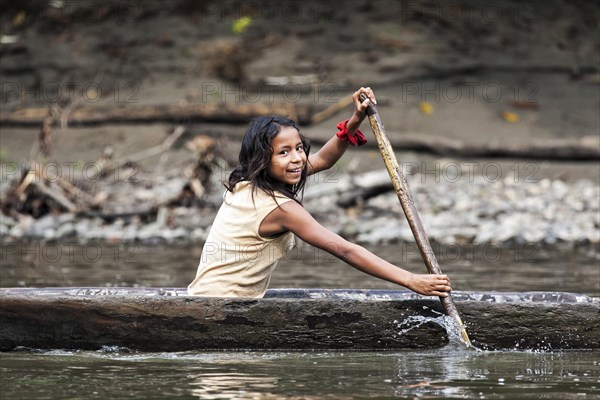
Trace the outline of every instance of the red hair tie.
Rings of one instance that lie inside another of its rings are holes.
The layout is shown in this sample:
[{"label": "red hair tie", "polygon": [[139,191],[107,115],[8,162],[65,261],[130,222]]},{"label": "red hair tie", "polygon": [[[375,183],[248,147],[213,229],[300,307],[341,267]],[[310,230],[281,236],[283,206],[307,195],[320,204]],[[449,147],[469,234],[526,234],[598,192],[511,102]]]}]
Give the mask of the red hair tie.
[{"label": "red hair tie", "polygon": [[363,133],[358,129],[356,131],[354,135],[352,136],[348,134],[347,124],[349,120],[345,120],[337,124],[337,129],[339,130],[336,135],[340,140],[349,142],[350,145],[355,146],[361,146],[367,143],[367,140]]}]

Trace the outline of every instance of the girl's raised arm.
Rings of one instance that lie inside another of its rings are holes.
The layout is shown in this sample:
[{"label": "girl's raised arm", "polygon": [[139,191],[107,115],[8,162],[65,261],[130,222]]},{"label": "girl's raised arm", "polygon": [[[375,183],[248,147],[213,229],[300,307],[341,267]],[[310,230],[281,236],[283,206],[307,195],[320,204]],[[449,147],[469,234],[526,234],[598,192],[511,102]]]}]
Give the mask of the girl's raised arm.
[{"label": "girl's raised arm", "polygon": [[[309,157],[308,162],[308,176],[323,170],[331,168],[343,155],[349,145],[347,141],[342,141],[335,135],[317,152]],[[366,110],[371,100],[376,105],[376,99],[374,93],[369,87],[365,88],[362,87],[353,94],[354,106],[354,112],[352,116],[348,121],[346,127],[348,131],[348,135],[353,136],[366,116]],[[361,103],[359,97],[361,93],[367,94],[368,99]]]}]

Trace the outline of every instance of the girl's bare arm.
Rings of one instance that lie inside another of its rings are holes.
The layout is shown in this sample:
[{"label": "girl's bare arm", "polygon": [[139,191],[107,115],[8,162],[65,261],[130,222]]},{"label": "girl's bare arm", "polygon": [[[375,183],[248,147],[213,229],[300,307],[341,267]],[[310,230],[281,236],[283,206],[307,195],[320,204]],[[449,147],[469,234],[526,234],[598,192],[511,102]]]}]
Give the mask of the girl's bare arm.
[{"label": "girl's bare arm", "polygon": [[[350,144],[339,140],[335,135],[317,152],[309,157],[308,162],[308,176],[330,168],[340,159]],[[347,125],[348,133],[352,136],[359,127],[365,117],[365,113],[370,101],[376,102],[375,96],[370,88],[361,88],[353,94],[354,105],[355,107],[354,112]],[[359,99],[360,93],[364,93],[370,98],[361,103]]]},{"label": "girl's bare arm", "polygon": [[289,230],[301,239],[309,244],[324,250],[344,261],[359,270],[381,279],[404,286],[418,293],[425,295],[446,296],[451,289],[449,278],[445,275],[415,274],[393,265],[358,245],[351,243],[320,225],[303,207],[294,201],[290,201],[273,211],[261,225],[269,224],[271,230],[277,226],[282,230]]}]

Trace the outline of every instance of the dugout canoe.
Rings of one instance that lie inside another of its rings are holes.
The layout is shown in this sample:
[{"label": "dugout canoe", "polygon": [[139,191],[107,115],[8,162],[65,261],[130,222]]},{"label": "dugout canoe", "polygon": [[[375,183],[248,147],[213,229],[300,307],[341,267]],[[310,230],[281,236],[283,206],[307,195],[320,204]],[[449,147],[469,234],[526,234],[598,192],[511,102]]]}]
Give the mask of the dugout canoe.
[{"label": "dugout canoe", "polygon": [[[240,350],[387,350],[442,347],[454,339],[441,324],[443,309],[438,299],[418,295],[408,291],[317,289],[270,289],[263,299],[204,298],[188,296],[183,288],[2,288],[0,292],[0,350],[7,351],[22,347],[40,349],[83,349],[92,350],[115,346],[142,351]],[[565,292],[455,292],[453,296],[474,345],[484,349],[533,349],[546,350],[569,349],[600,349],[600,298]]]}]

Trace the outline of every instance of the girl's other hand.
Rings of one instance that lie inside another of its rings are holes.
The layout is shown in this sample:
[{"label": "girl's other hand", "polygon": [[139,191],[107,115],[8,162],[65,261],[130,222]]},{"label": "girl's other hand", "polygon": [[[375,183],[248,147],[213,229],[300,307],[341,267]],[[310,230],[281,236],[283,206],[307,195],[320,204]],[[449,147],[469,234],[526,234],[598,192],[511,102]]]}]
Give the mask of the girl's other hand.
[{"label": "girl's other hand", "polygon": [[407,284],[406,287],[422,295],[446,297],[451,290],[450,280],[446,275],[424,274],[412,274],[410,280]]}]

